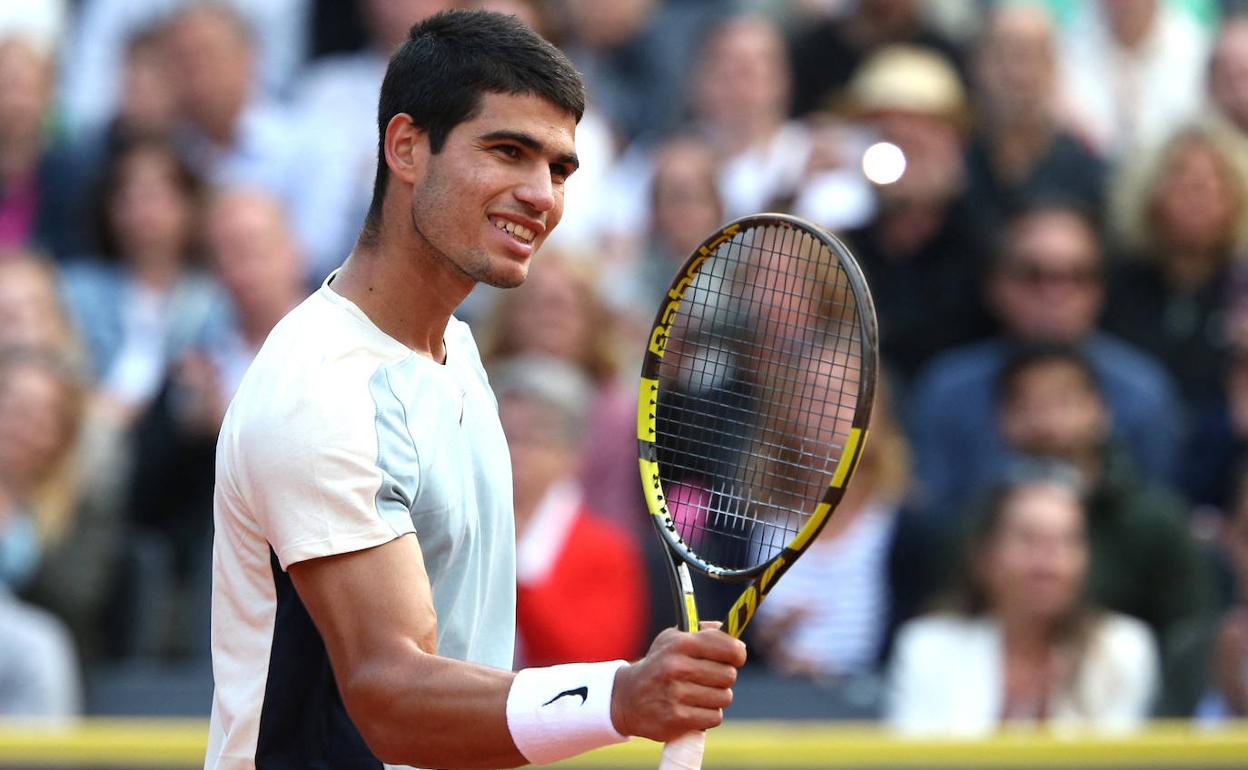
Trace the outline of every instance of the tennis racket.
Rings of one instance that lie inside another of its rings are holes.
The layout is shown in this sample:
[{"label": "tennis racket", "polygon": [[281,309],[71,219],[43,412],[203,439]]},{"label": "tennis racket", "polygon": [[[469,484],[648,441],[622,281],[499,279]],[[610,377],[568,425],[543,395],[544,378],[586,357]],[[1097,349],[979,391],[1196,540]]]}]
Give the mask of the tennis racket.
[{"label": "tennis racket", "polygon": [[[842,242],[809,222],[787,215],[763,214],[735,220],[706,240],[685,262],[662,301],[646,348],[639,389],[637,430],[641,479],[651,517],[668,552],[680,628],[690,632],[700,627],[690,568],[714,580],[741,584],[744,588],[723,622],[724,631],[739,638],[767,592],[813,541],[840,500],[862,450],[873,401],[878,352],[877,327],[872,299],[859,266]],[[665,745],[659,770],[696,770],[701,767],[705,734],[694,732]]]}]

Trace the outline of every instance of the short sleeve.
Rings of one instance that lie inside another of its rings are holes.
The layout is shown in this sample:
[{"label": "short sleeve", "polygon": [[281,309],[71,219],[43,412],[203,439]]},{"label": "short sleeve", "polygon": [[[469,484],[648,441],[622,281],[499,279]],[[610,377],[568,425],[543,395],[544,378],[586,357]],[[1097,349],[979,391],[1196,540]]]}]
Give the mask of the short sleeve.
[{"label": "short sleeve", "polygon": [[286,401],[271,398],[266,408],[250,410],[252,420],[240,419],[233,469],[244,505],[273,549],[283,570],[300,561],[361,550],[379,545],[415,530],[410,511],[419,483],[419,458],[407,427],[405,411],[391,389],[385,367],[378,367],[373,373],[346,379],[328,374],[307,385],[300,396]]}]

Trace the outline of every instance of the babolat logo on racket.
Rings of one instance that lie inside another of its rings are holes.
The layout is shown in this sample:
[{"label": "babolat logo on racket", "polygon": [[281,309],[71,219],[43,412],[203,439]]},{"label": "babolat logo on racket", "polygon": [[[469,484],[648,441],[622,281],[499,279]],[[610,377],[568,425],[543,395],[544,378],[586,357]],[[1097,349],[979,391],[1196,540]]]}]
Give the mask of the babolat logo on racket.
[{"label": "babolat logo on racket", "polygon": [[739,233],[741,226],[733,224],[724,229],[713,239],[699,248],[698,256],[690,261],[684,274],[668,292],[669,301],[665,305],[658,322],[653,330],[650,338],[649,349],[654,355],[661,357],[665,354],[668,339],[673,318],[678,310],[683,296],[696,277],[701,267],[708,257],[712,254],[724,243]]}]

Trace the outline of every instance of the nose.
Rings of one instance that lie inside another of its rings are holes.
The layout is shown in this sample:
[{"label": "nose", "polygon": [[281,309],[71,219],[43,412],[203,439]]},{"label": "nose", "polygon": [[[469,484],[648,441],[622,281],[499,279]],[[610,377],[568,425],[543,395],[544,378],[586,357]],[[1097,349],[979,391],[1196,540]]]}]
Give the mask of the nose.
[{"label": "nose", "polygon": [[548,168],[543,163],[515,189],[515,197],[535,212],[549,212],[554,208],[556,203],[554,185]]}]

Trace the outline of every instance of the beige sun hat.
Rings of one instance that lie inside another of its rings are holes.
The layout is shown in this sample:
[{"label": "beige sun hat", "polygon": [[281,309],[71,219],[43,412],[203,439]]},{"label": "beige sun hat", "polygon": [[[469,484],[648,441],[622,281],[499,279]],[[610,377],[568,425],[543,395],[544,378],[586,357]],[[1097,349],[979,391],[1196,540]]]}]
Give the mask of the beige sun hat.
[{"label": "beige sun hat", "polygon": [[965,90],[954,67],[945,56],[931,49],[907,45],[891,45],[877,49],[855,72],[844,94],[845,110],[855,117],[865,117],[884,112],[901,112],[943,116],[963,127],[970,119]]}]

